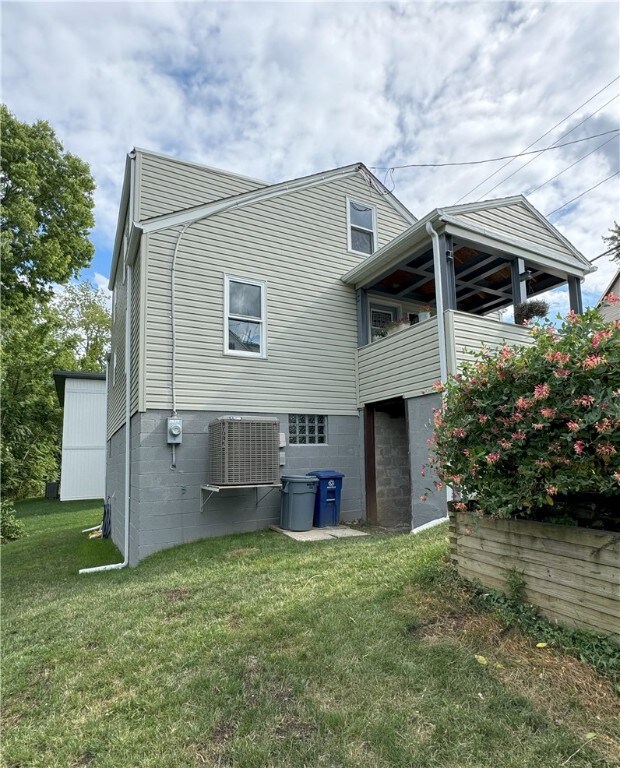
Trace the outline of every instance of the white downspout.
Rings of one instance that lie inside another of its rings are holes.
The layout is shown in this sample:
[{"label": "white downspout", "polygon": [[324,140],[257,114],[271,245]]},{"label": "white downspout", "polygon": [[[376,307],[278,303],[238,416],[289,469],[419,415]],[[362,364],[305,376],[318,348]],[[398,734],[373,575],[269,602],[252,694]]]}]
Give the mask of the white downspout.
[{"label": "white downspout", "polygon": [[[126,264],[126,302],[125,325],[125,477],[124,500],[124,557],[123,562],[89,568],[80,569],[79,573],[81,574],[123,569],[129,564],[130,514],[131,455],[131,334],[132,294],[132,267],[128,262],[128,254],[125,249],[124,257]],[[128,214],[133,222],[134,216],[133,206],[134,200],[135,160],[132,156],[132,168],[130,184],[130,194]]]},{"label": "white downspout", "polygon": [[440,371],[440,377],[441,383],[445,385],[447,381],[447,356],[445,332],[444,311],[443,295],[441,279],[441,260],[438,234],[433,228],[430,222],[426,222],[426,230],[432,239],[435,282],[436,305],[438,324]]}]

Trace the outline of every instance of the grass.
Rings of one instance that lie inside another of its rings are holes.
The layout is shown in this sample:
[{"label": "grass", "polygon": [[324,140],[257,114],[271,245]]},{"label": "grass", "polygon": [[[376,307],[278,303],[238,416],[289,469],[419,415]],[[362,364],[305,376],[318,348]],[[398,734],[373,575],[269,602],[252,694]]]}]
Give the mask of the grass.
[{"label": "grass", "polygon": [[620,750],[617,701],[610,683],[576,658],[566,657],[501,624],[491,613],[477,609],[452,575],[446,559],[446,531],[439,527],[418,536],[380,536],[300,545],[273,532],[224,537],[164,551],[129,570],[79,577],[78,568],[119,559],[110,541],[88,540],[79,530],[100,521],[99,505],[34,501],[16,505],[28,536],[3,546],[3,757],[6,768],[90,766],[94,768],[216,766],[361,766],[550,768],[556,766],[615,766]]}]

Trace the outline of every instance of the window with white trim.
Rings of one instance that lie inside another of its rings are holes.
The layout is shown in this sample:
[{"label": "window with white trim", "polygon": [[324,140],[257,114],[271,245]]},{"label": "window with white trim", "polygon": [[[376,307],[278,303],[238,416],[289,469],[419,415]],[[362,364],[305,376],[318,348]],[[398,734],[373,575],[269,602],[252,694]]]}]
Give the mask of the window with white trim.
[{"label": "window with white trim", "polygon": [[315,445],[327,443],[327,416],[321,415],[311,415],[289,414],[289,444],[294,445]]},{"label": "window with white trim", "polygon": [[349,198],[347,198],[348,245],[349,250],[359,253],[368,254],[372,254],[376,248],[376,206]]},{"label": "window with white trim", "polygon": [[266,357],[267,336],[266,331],[266,287],[264,282],[247,278],[241,278],[225,275],[225,329],[224,354],[255,357]]}]

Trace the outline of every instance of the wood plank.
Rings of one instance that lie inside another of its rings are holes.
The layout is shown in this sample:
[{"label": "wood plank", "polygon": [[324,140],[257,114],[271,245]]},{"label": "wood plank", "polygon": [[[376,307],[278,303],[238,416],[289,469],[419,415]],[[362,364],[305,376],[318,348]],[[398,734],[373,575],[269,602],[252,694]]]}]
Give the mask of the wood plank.
[{"label": "wood plank", "polygon": [[[559,616],[571,618],[582,625],[587,622],[589,628],[595,627],[600,632],[610,633],[614,635],[618,633],[620,625],[618,619],[588,608],[561,601],[535,589],[530,586],[526,586],[525,593],[525,600],[543,611],[550,610]],[[506,591],[505,581],[498,575],[498,569],[489,568],[486,564],[475,562],[471,568],[464,564],[459,564],[458,570],[463,577],[481,583],[485,586],[497,589],[503,592]]]},{"label": "wood plank", "polygon": [[[528,527],[528,533],[512,532],[493,526],[488,526],[484,524],[479,525],[472,523],[473,535],[482,539],[496,541],[525,549],[562,556],[574,557],[579,560],[584,560],[614,567],[618,567],[619,559],[618,553],[606,548],[596,548],[586,545],[554,539],[548,539],[541,535],[530,535]],[[465,534],[468,526],[459,522],[458,529],[459,534]],[[595,556],[591,553],[595,550]],[[563,526],[553,526],[559,528]]]},{"label": "wood plank", "polygon": [[620,568],[600,564],[585,560],[576,560],[575,558],[543,553],[533,550],[514,546],[504,542],[498,542],[488,539],[481,540],[475,536],[459,535],[457,539],[459,549],[466,548],[490,553],[496,558],[513,558],[530,563],[561,570],[587,579],[592,582],[592,588],[608,589],[617,593],[620,600]]},{"label": "wood plank", "polygon": [[473,550],[468,551],[461,549],[458,553],[458,562],[472,568],[475,563],[485,563],[491,568],[496,569],[498,574],[506,579],[513,568],[519,571],[527,585],[551,597],[563,599],[574,605],[585,606],[610,615],[616,617],[620,628],[620,599],[617,595],[595,593],[584,584],[579,581],[570,582],[570,575],[565,572],[563,578],[557,578],[562,571],[554,571],[554,578],[547,578],[545,566],[537,566],[530,563],[523,563],[523,567],[519,567],[518,560],[514,559],[516,566],[498,561],[495,557]]}]

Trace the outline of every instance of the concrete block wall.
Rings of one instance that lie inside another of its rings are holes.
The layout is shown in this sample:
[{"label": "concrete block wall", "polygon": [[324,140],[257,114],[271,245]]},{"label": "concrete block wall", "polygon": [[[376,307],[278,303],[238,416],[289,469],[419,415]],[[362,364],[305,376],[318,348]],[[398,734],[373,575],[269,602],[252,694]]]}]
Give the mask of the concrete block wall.
[{"label": "concrete block wall", "polygon": [[[446,489],[436,490],[434,484],[438,478],[430,469],[428,462],[431,450],[426,441],[433,435],[433,409],[441,407],[441,396],[437,394],[430,394],[406,400],[411,484],[412,526],[414,528],[440,518],[447,517],[447,502]],[[421,500],[421,496],[426,496],[426,501]],[[425,477],[421,475],[424,466]]]},{"label": "concrete block wall", "polygon": [[[166,441],[167,419],[170,414],[166,411],[148,411],[132,417],[131,531],[130,564],[134,564],[145,557],[167,547],[208,537],[262,529],[279,522],[280,490],[250,489],[228,489],[213,494],[207,501],[208,492],[201,493],[200,486],[207,483],[208,424],[220,415],[244,415],[212,412],[182,412],[178,414],[183,420],[183,442],[176,450],[176,466],[172,467],[172,450]],[[286,463],[281,469],[281,474],[303,474],[314,469],[334,469],[344,473],[342,505],[342,520],[362,518],[362,483],[359,417],[328,416],[328,444],[308,446],[287,445],[285,449]],[[108,460],[108,486],[114,492],[113,515],[114,542],[122,543],[122,508],[124,473],[124,428],[112,437],[112,456]],[[280,414],[280,431],[286,434],[288,444],[288,415]]]},{"label": "concrete block wall", "polygon": [[411,490],[409,474],[408,437],[407,426],[405,416],[394,417],[377,409],[374,416],[376,495],[377,523],[381,526],[410,529],[411,525]]}]

